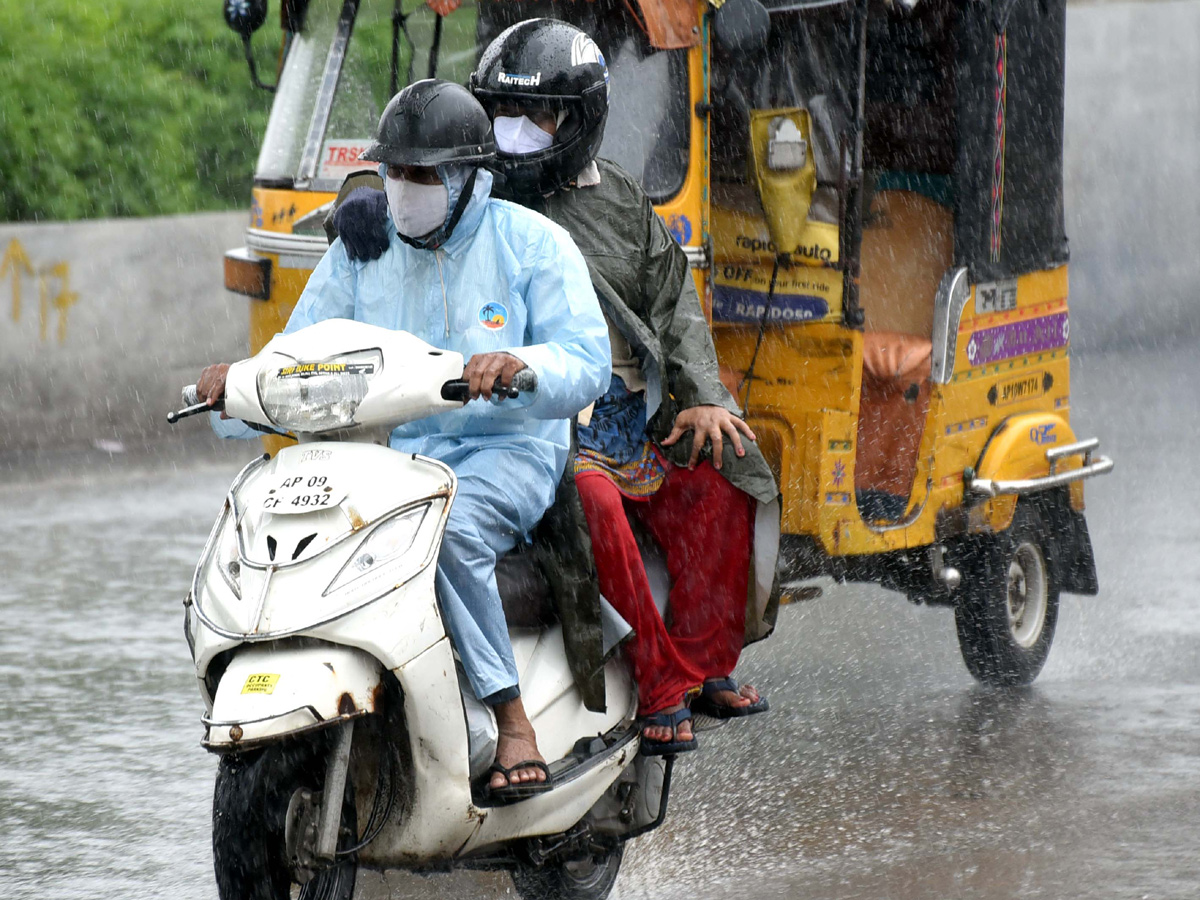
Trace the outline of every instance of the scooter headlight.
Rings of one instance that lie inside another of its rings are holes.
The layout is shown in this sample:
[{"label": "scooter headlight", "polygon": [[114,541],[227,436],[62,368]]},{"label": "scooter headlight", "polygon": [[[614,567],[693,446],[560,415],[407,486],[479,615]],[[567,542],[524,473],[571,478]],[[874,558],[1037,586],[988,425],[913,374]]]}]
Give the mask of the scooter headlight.
[{"label": "scooter headlight", "polygon": [[230,511],[226,510],[222,523],[215,555],[215,563],[223,580],[237,598],[241,600],[240,575],[241,575],[237,525]]},{"label": "scooter headlight", "polygon": [[236,623],[228,620],[229,613],[241,605],[231,601],[223,588],[233,595],[233,600],[241,601],[241,568],[236,519],[230,506],[227,502],[215,525],[195,576],[194,589],[195,603],[203,615],[224,627],[234,627]]},{"label": "scooter headlight", "polygon": [[263,408],[272,423],[283,429],[305,433],[315,433],[351,427],[354,423],[354,415],[367,393],[370,379],[382,369],[382,353],[377,349],[341,355],[319,362],[290,361],[283,365],[273,362],[260,370],[257,379],[259,398]]},{"label": "scooter headlight", "polygon": [[357,548],[326,590],[325,595],[344,588],[359,580],[383,571],[387,563],[400,557],[410,549],[431,505],[427,503],[399,514],[379,524]]}]

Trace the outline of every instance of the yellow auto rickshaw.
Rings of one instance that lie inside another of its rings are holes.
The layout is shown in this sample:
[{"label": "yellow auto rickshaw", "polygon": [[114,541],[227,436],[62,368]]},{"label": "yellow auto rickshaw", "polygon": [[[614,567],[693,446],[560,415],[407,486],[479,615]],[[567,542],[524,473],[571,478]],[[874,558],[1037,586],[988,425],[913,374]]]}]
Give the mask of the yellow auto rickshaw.
[{"label": "yellow auto rickshaw", "polygon": [[[464,83],[487,42],[513,22],[543,14],[569,20],[594,36],[610,67],[610,111],[602,153],[638,177],[693,266],[730,390],[744,409],[782,488],[783,575],[794,586],[819,576],[879,583],[924,604],[953,606],[963,657],[975,678],[997,684],[1026,684],[1037,676],[1050,649],[1061,591],[1094,594],[1099,588],[1084,513],[1083,480],[1113,468],[1070,424],[1068,277],[1062,179],[1065,0],[392,0],[285,0],[279,83],[257,167],[247,245],[226,255],[226,287],[252,297],[249,333],[252,352],[282,327],[328,241],[322,224],[345,177],[366,167],[358,159],[389,96],[412,80],[435,75]],[[265,14],[265,0],[226,5],[227,18],[246,40]]]}]

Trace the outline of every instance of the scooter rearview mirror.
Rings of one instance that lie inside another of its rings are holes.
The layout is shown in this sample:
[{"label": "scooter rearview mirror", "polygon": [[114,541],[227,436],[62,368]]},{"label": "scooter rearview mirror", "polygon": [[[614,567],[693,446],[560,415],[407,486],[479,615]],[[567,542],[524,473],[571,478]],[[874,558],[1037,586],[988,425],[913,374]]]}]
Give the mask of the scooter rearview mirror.
[{"label": "scooter rearview mirror", "polygon": [[223,9],[225,21],[231,29],[245,39],[262,26],[265,21],[268,10],[267,0],[224,0]]},{"label": "scooter rearview mirror", "polygon": [[259,78],[251,46],[251,36],[265,21],[268,10],[267,0],[224,0],[223,8],[225,21],[230,28],[241,36],[252,82],[256,87],[273,93],[277,86],[264,83]]},{"label": "scooter rearview mirror", "polygon": [[766,46],[771,27],[769,12],[760,0],[726,0],[717,10],[714,17],[714,32],[717,40],[724,50],[730,53],[746,54],[759,51]]}]

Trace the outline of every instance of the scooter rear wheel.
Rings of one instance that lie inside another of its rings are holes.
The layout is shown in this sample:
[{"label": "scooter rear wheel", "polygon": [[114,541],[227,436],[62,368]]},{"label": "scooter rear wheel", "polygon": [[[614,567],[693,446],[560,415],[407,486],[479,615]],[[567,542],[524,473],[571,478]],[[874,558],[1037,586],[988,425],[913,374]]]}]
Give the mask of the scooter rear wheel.
[{"label": "scooter rear wheel", "polygon": [[605,900],[614,886],[623,856],[624,844],[618,844],[602,855],[591,855],[587,859],[552,862],[539,867],[523,866],[512,871],[511,876],[515,887],[522,900]]},{"label": "scooter rear wheel", "polygon": [[[300,790],[319,792],[323,786],[327,751],[323,742],[303,739],[245,754],[228,754],[221,758],[215,783],[213,813],[213,849],[215,874],[220,900],[288,900],[298,879],[287,857],[285,835],[287,811],[293,795]],[[302,900],[351,900],[354,890],[357,864],[351,856],[336,865],[321,871],[299,889]],[[348,779],[343,804],[339,847],[351,847],[358,829],[353,789]]]}]

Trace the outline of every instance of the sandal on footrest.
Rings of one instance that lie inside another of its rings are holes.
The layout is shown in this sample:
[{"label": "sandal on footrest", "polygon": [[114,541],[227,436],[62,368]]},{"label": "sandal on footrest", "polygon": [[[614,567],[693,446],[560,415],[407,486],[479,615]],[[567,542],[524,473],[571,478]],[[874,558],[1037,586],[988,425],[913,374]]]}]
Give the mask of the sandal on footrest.
[{"label": "sandal on footrest", "polygon": [[[504,805],[517,802],[548,791],[555,787],[548,765],[540,760],[525,760],[508,768],[495,761],[477,783],[477,792],[486,804],[492,806]],[[497,773],[503,774],[506,780],[510,780],[512,772],[525,768],[539,768],[545,773],[546,779],[541,782],[523,782],[516,784],[510,783],[500,787],[493,788],[490,784],[491,776]]]},{"label": "sandal on footrest", "polygon": [[671,727],[673,734],[677,734],[678,724],[692,719],[692,712],[685,706],[674,712],[661,712],[639,717],[638,721],[639,731],[642,735],[640,739],[640,753],[649,756],[663,756],[686,752],[698,749],[698,740],[694,737],[689,740],[657,741],[644,736],[645,727]]},{"label": "sandal on footrest", "polygon": [[712,679],[705,682],[700,695],[692,701],[692,708],[696,714],[716,719],[740,718],[769,711],[769,704],[766,698],[760,695],[759,700],[747,705],[735,707],[719,704],[713,699],[716,694],[723,691],[739,693],[739,685],[732,677],[722,679]]}]

